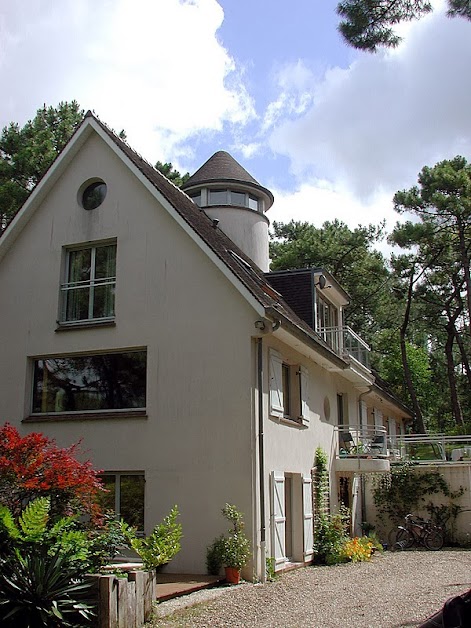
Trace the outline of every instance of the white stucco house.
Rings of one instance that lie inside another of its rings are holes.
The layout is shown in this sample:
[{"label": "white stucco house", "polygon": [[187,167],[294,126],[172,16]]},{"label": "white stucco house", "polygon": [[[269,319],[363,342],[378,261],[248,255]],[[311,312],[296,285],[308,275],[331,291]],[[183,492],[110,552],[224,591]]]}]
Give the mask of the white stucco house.
[{"label": "white stucco house", "polygon": [[[0,239],[0,382],[0,417],[24,431],[41,431],[64,447],[81,439],[90,461],[104,472],[110,503],[127,520],[148,532],[176,503],[180,509],[184,535],[181,552],[167,568],[174,572],[205,573],[206,546],[226,528],[220,510],[226,502],[234,503],[245,514],[246,530],[254,546],[250,570],[257,578],[264,578],[266,556],[276,558],[276,568],[312,560],[313,521],[311,480],[316,447],[321,446],[329,455],[332,509],[342,500],[352,506],[356,528],[361,521],[362,496],[358,474],[389,469],[390,445],[412,415],[374,376],[368,364],[368,346],[342,323],[348,296],[334,278],[320,268],[269,274],[267,213],[274,197],[227,153],[215,153],[179,190],[89,112],[76,132]],[[361,447],[370,455],[351,457],[352,447]]]}]

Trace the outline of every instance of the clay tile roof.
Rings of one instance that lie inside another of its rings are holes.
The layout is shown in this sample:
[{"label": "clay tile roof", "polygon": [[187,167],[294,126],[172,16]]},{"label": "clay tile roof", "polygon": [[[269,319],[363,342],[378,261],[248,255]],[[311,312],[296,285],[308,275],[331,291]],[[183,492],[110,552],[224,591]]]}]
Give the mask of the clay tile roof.
[{"label": "clay tile roof", "polygon": [[183,189],[200,184],[218,180],[243,182],[258,186],[260,185],[230,154],[225,151],[218,151],[203,164],[187,181],[184,185]]}]

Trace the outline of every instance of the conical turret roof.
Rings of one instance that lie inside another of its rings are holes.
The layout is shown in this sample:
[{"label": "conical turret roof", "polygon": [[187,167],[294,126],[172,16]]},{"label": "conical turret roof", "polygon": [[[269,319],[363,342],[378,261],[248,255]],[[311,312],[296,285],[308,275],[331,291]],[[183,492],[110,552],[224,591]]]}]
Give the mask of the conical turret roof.
[{"label": "conical turret roof", "polygon": [[226,151],[218,151],[211,157],[182,185],[182,189],[186,191],[192,190],[206,186],[213,187],[217,184],[235,184],[256,190],[265,198],[265,210],[272,206],[274,201],[273,194],[266,188],[265,188],[251,175]]},{"label": "conical turret roof", "polygon": [[259,186],[260,184],[226,151],[218,151],[203,164],[186,182],[182,187],[183,189],[204,183],[215,181],[233,181],[244,182]]}]

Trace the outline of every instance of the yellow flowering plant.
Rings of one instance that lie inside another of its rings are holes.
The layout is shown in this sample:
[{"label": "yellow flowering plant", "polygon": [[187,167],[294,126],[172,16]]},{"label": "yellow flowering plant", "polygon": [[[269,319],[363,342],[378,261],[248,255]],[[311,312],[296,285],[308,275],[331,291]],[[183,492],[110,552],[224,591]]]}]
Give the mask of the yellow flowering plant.
[{"label": "yellow flowering plant", "polygon": [[369,537],[355,537],[346,541],[342,548],[341,553],[342,557],[346,560],[357,562],[370,560],[372,554],[374,550],[374,545]]}]

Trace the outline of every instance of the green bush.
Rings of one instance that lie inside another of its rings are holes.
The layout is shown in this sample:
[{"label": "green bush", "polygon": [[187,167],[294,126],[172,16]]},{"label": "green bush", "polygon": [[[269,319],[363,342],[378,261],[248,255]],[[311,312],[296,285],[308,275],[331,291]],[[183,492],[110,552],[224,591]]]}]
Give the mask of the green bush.
[{"label": "green bush", "polygon": [[136,535],[136,529],[127,525],[124,521],[121,521],[121,529],[130,546],[135,550],[142,560],[145,569],[153,569],[166,564],[181,550],[182,526],[177,521],[179,514],[178,506],[174,506],[162,522],[156,526],[151,534],[146,538],[141,538]]},{"label": "green bush", "polygon": [[207,547],[206,558],[206,566],[208,574],[213,575],[219,575],[223,563],[222,554],[223,556],[223,551],[224,535],[220,535],[222,536],[216,538],[211,545]]},{"label": "green bush", "polygon": [[219,573],[221,566],[228,567],[232,567],[240,570],[246,565],[251,553],[251,545],[243,530],[244,528],[243,514],[233,505],[226,503],[222,511],[223,515],[232,525],[227,534],[216,538],[213,542],[207,549],[206,562],[208,573],[215,575]]},{"label": "green bush", "polygon": [[348,509],[342,508],[339,513],[332,515],[323,515],[318,518],[314,538],[314,556],[317,563],[330,565],[343,562],[343,549],[349,538],[346,530],[349,520],[350,514]]}]

